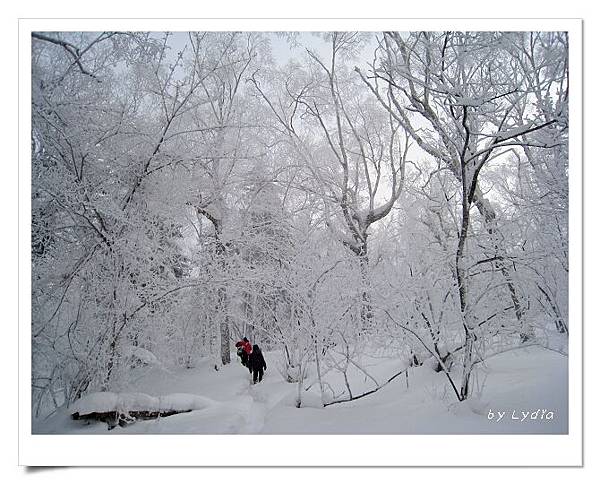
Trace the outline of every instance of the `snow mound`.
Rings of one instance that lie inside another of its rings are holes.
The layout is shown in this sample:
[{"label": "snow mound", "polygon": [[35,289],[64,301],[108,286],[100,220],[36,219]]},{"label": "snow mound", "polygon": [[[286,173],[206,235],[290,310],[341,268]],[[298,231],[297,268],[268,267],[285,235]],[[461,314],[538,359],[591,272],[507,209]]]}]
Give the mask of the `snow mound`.
[{"label": "snow mound", "polygon": [[74,402],[69,408],[70,412],[73,414],[78,413],[82,415],[97,412],[99,413],[116,411],[119,407],[119,398],[118,394],[110,392],[97,392],[95,393],[91,393]]},{"label": "snow mound", "polygon": [[160,362],[156,356],[151,352],[143,348],[139,347],[130,346],[124,349],[124,354],[128,356],[133,357],[148,365],[152,365],[161,366]]},{"label": "snow mound", "polygon": [[166,395],[158,397],[151,396],[143,393],[127,393],[95,392],[85,396],[73,403],[69,408],[71,414],[87,415],[93,413],[117,412],[124,413],[134,411],[143,411],[158,412],[200,410],[207,408],[214,405],[214,401],[204,397],[196,395],[179,393]]},{"label": "snow mound", "polygon": [[123,354],[134,362],[142,363],[144,367],[145,366],[156,368],[168,372],[166,373],[171,373],[164,364],[155,354],[150,351],[140,347],[134,346],[128,346],[123,349]]},{"label": "snow mound", "polygon": [[178,393],[162,396],[159,398],[160,402],[160,410],[164,411],[201,410],[215,405],[214,401],[208,398],[191,394]]}]

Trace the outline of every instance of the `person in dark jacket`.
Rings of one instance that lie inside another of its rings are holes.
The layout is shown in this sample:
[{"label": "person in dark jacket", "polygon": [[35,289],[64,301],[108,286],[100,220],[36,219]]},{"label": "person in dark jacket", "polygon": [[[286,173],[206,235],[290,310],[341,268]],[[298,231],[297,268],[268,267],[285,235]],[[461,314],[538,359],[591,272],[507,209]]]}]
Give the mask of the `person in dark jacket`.
[{"label": "person in dark jacket", "polygon": [[255,344],[249,357],[248,362],[248,366],[249,370],[253,375],[253,383],[255,384],[261,381],[263,376],[263,371],[266,370],[267,366],[262,353],[258,345]]},{"label": "person in dark jacket", "polygon": [[244,366],[247,366],[249,356],[252,350],[252,346],[249,341],[245,336],[241,341],[238,341],[235,345],[237,348],[237,353],[241,360],[241,364]]}]

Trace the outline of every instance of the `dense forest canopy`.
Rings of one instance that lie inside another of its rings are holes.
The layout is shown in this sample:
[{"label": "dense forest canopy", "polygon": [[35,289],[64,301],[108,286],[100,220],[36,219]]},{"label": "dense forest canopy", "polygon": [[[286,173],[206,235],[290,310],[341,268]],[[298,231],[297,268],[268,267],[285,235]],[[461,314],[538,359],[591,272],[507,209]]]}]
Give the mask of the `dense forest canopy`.
[{"label": "dense forest canopy", "polygon": [[[149,357],[173,367],[193,367],[200,358],[214,358],[215,369],[230,362],[233,342],[244,336],[282,354],[277,366],[288,381],[319,386],[323,404],[355,397],[350,383],[340,390],[327,385],[327,374],[358,368],[369,378],[363,357],[395,357],[409,366],[429,362],[445,374],[458,401],[470,397],[473,367],[491,354],[524,344],[565,345],[568,327],[568,37],[561,32],[336,32],[315,34],[320,49],[302,48],[303,36],[250,32],[192,32],[178,35],[177,49],[171,34],[143,32],[37,32],[32,34],[32,376],[34,415],[43,415],[90,392],[126,389],[131,368],[148,363]],[[285,62],[276,62],[272,48],[289,43],[297,47]]]}]

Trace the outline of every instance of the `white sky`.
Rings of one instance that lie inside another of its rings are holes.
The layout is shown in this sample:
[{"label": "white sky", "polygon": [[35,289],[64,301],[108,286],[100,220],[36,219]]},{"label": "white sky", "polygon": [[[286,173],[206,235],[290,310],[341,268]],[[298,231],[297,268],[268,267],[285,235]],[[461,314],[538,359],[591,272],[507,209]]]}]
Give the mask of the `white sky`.
[{"label": "white sky", "polygon": [[[280,66],[284,65],[290,60],[294,58],[301,59],[304,55],[306,47],[315,52],[324,59],[328,59],[330,55],[330,47],[327,43],[312,32],[300,32],[297,38],[298,46],[291,47],[289,41],[273,32],[266,33],[270,37],[271,43],[271,51],[275,62]],[[172,49],[171,54],[174,55],[183,49],[188,42],[188,32],[173,32],[168,42]],[[362,52],[358,63],[363,64],[372,60],[372,54],[374,46],[374,41],[365,47]],[[156,36],[162,36],[162,32],[156,32]]]}]

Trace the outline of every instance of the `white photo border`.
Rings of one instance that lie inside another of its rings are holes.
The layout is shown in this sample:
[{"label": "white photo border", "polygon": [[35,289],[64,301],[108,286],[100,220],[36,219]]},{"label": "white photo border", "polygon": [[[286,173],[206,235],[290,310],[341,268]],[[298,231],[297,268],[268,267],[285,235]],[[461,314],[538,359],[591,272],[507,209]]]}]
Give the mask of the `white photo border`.
[{"label": "white photo border", "polygon": [[[582,193],[582,20],[578,19],[19,19],[19,315],[19,464],[30,466],[359,466],[581,466],[583,457],[582,356],[582,255],[583,216]],[[105,30],[170,31],[316,31],[341,30],[382,31],[440,30],[569,31],[570,121],[569,160],[569,311],[569,433],[565,435],[228,435],[33,435],[31,431],[31,186],[30,143],[31,121],[31,31],[101,31]],[[264,450],[252,456],[245,450],[249,444]]]}]

